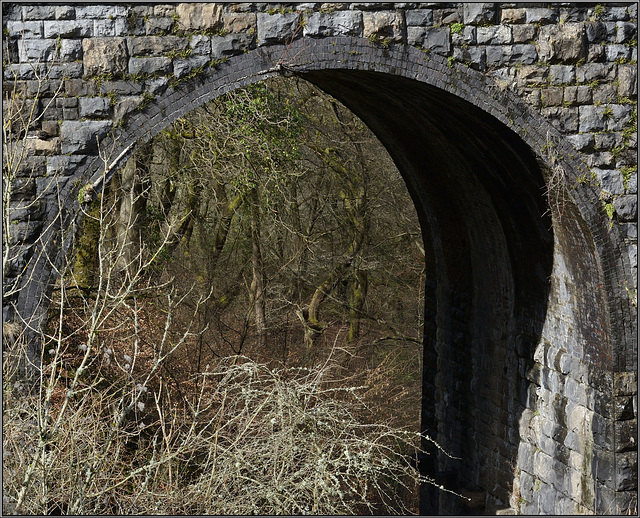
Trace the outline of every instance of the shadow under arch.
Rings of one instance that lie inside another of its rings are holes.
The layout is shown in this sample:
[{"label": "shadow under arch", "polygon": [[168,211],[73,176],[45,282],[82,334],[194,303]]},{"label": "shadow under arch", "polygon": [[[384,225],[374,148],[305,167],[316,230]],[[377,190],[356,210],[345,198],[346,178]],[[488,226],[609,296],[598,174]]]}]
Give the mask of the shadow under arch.
[{"label": "shadow under arch", "polygon": [[[571,308],[578,324],[576,346],[587,360],[607,371],[631,370],[635,364],[635,329],[624,287],[631,282],[630,268],[617,230],[610,230],[595,190],[577,182],[581,165],[559,133],[513,94],[496,86],[489,77],[407,46],[379,47],[362,38],[298,39],[291,44],[263,47],[232,59],[209,72],[164,93],[100,144],[111,153],[106,162],[97,157],[77,171],[81,185],[92,184],[96,192],[123,163],[138,143],[146,142],[179,117],[228,91],[278,75],[295,74],[310,81],[344,103],[370,127],[390,153],[407,184],[418,213],[425,243],[428,281],[425,292],[423,430],[461,461],[434,455],[422,461],[423,472],[454,489],[484,490],[506,504],[514,474],[508,464],[518,456],[519,418],[530,397],[528,374],[545,327],[560,310],[552,277],[559,267],[571,280]],[[422,512],[461,512],[460,501],[433,494],[425,487]],[[554,173],[564,182],[561,207],[551,217],[545,195]],[[42,283],[32,283],[18,302],[24,306],[40,300],[37,291],[52,283],[55,273],[43,266]],[[79,221],[76,191],[70,193],[63,228],[72,228]],[[73,231],[61,245],[52,244],[59,265],[71,246]]]}]

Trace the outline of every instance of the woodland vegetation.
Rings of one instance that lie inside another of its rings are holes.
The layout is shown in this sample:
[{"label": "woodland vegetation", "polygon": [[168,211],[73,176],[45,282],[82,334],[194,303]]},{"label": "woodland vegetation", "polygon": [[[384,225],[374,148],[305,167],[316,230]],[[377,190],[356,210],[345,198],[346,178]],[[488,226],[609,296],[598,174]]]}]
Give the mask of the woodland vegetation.
[{"label": "woodland vegetation", "polygon": [[76,514],[388,514],[417,512],[417,488],[422,479],[411,461],[421,448],[420,417],[424,250],[413,203],[390,157],[364,124],[337,101],[301,79],[280,79],[259,83],[224,96],[188,114],[141,147],[91,204],[83,204],[84,219],[74,250],[53,291],[48,326],[44,331],[38,390],[29,392],[17,374],[24,349],[18,327],[4,326],[5,336],[14,333],[3,354],[3,507],[6,512]]}]

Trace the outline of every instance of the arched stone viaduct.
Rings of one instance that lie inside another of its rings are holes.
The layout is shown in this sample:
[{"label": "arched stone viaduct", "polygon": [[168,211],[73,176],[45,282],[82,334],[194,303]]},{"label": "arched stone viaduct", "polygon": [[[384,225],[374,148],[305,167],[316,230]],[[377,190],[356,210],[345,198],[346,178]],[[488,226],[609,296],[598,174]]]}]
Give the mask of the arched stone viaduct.
[{"label": "arched stone viaduct", "polygon": [[[480,494],[479,507],[470,508],[461,499],[424,490],[424,513],[479,513],[508,507],[525,514],[622,513],[637,503],[637,326],[636,321],[637,151],[637,4],[478,4],[392,3],[45,5],[3,3],[4,90],[14,89],[43,115],[25,141],[26,154],[12,186],[11,246],[20,253],[5,271],[4,287],[21,287],[16,297],[3,302],[3,316],[39,328],[46,312],[46,292],[71,245],[78,220],[78,200],[89,201],[133,151],[180,116],[228,91],[278,75],[297,74],[335,96],[365,121],[388,150],[405,179],[422,224],[428,276],[425,310],[423,428],[457,459],[434,454],[422,460],[422,469],[452,489]],[[63,93],[44,110],[58,86]],[[97,142],[107,160],[99,158]]]}]

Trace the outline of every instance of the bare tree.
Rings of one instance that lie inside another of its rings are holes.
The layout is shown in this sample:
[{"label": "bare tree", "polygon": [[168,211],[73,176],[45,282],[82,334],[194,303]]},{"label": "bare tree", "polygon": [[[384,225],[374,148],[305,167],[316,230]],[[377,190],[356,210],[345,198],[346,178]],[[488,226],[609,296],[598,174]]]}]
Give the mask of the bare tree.
[{"label": "bare tree", "polygon": [[[30,514],[141,514],[408,513],[422,479],[410,462],[422,439],[416,430],[381,423],[374,401],[384,400],[392,405],[409,398],[406,384],[390,396],[390,379],[419,365],[419,349],[407,330],[419,323],[417,310],[398,325],[390,315],[394,299],[375,278],[382,251],[394,257],[393,267],[407,276],[406,285],[416,291],[394,296],[420,302],[419,272],[397,258],[398,247],[408,247],[421,260],[414,226],[387,216],[403,204],[380,196],[392,181],[367,181],[373,163],[388,164],[376,154],[371,138],[342,107],[321,107],[327,102],[320,92],[298,84],[300,95],[290,100],[283,85],[275,83],[236,92],[174,124],[132,158],[130,164],[81,209],[84,219],[76,245],[76,258],[63,264],[52,296],[37,365],[38,392],[24,393],[19,379],[4,385],[4,510]],[[281,332],[294,310],[304,311],[303,320],[319,325],[313,353],[293,367],[273,367]],[[356,341],[367,345],[370,356],[388,345],[390,338],[405,344],[370,367],[349,375],[343,359],[356,357]],[[27,346],[15,327],[11,351],[3,358],[3,375],[10,373]],[[366,342],[364,328],[376,325],[376,339]],[[370,230],[384,227],[387,237],[375,240]],[[316,104],[304,117],[300,109],[305,103]],[[380,208],[384,217],[371,215]]]}]

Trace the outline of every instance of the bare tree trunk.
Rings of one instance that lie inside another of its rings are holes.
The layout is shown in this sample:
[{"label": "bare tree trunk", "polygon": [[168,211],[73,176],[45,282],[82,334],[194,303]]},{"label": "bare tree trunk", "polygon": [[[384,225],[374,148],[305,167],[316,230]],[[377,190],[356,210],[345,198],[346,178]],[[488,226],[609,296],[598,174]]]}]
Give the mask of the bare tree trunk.
[{"label": "bare tree trunk", "polygon": [[121,252],[116,264],[117,271],[130,272],[132,265],[139,253],[141,236],[140,235],[141,224],[148,197],[149,163],[152,153],[152,148],[149,144],[136,151],[133,159],[130,159],[121,172],[120,190],[121,194],[118,219],[116,228],[118,248]]},{"label": "bare tree trunk", "polygon": [[359,337],[360,331],[360,322],[368,288],[368,276],[366,271],[355,267],[352,276],[350,285],[349,302],[349,312],[350,326],[348,334],[348,342],[354,342]]},{"label": "bare tree trunk", "polygon": [[259,202],[256,188],[251,190],[251,221],[252,243],[252,272],[251,295],[253,305],[256,328],[260,346],[265,348],[266,344],[266,324],[265,309],[264,286],[264,267],[260,236]]},{"label": "bare tree trunk", "polygon": [[99,258],[98,255],[98,244],[100,236],[100,201],[98,198],[88,210],[83,222],[80,230],[77,235],[76,250],[73,269],[73,284],[79,288],[90,290],[95,286],[96,270]]}]

